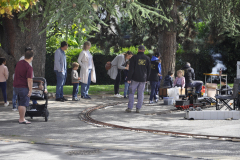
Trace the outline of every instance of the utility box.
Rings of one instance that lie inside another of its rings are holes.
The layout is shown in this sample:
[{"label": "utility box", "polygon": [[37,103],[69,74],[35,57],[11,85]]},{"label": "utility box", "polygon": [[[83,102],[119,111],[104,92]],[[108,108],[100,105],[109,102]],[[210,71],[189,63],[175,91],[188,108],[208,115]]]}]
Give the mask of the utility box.
[{"label": "utility box", "polygon": [[240,78],[240,61],[237,61],[237,78]]}]

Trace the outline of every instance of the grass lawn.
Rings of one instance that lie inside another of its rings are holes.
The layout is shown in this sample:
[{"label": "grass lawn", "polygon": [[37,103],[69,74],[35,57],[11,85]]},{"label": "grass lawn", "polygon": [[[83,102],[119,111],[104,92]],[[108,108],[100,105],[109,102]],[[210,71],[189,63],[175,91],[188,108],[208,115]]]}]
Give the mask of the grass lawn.
[{"label": "grass lawn", "polygon": [[[114,95],[114,85],[90,85],[89,94],[92,95],[111,94]],[[64,94],[66,95],[70,95],[72,94],[73,86],[71,85],[65,85],[64,88]],[[48,92],[51,93],[55,93],[56,91],[56,86],[47,86]],[[120,85],[120,94],[123,95],[124,87],[124,85]],[[79,87],[79,95],[81,92],[81,84]],[[232,82],[231,84],[227,84],[232,88],[233,86]],[[145,92],[145,96],[146,95],[149,93]],[[219,83],[218,85],[218,89],[220,87]]]},{"label": "grass lawn", "polygon": [[[233,83],[228,83],[230,84],[226,84],[229,85],[232,89],[233,87]],[[218,88],[220,88],[220,84],[218,84]]]},{"label": "grass lawn", "polygon": [[[90,95],[95,95],[108,94],[112,94],[113,96],[114,92],[114,85],[90,85],[89,94]],[[73,86],[71,85],[65,85],[63,91],[65,95],[70,95],[72,94]],[[55,93],[56,91],[56,86],[47,86],[48,92],[51,93]],[[119,90],[121,95],[125,94],[124,93],[124,84],[122,85],[120,85],[120,89]],[[79,87],[79,93],[77,94],[81,94],[81,84]],[[143,93],[146,95],[148,95],[148,92]],[[134,93],[137,94],[137,92]],[[146,91],[146,88],[145,89]]]},{"label": "grass lawn", "polygon": [[[92,95],[111,94],[114,94],[114,85],[90,85],[89,94]],[[65,85],[63,91],[65,95],[70,95],[72,94],[73,86],[71,85]],[[56,86],[47,86],[48,92],[51,93],[55,93],[56,91]],[[122,94],[123,96],[124,85],[120,85],[120,94]],[[81,84],[79,87],[79,95],[81,92]]]}]

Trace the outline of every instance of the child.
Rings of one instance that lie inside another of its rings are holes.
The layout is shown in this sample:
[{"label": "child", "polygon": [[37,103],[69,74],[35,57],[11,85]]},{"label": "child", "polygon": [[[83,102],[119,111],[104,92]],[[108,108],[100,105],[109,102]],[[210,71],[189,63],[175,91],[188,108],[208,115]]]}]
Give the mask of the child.
[{"label": "child", "polygon": [[159,61],[160,57],[160,53],[156,52],[152,57],[151,62],[151,70],[149,78],[150,83],[151,87],[151,92],[149,100],[149,103],[152,104],[153,102],[153,98],[154,98],[156,103],[158,102],[158,98],[156,96],[156,89],[158,85],[159,80],[159,76],[161,76],[160,73],[160,69],[159,65],[160,65]]},{"label": "child", "polygon": [[[15,111],[19,110],[16,108],[18,108],[17,99],[17,95],[15,94],[15,90],[13,86],[13,95],[12,99],[13,109],[11,110]],[[13,75],[13,81],[14,79],[15,72]],[[14,69],[16,66],[15,64],[15,66]]]},{"label": "child", "polygon": [[228,95],[232,94],[232,91],[231,90],[225,91],[222,90],[231,89],[229,85],[226,85],[226,80],[227,79],[223,78],[221,80],[221,86],[222,84],[221,89],[221,95],[224,95],[228,94]]},{"label": "child", "polygon": [[4,57],[0,57],[0,87],[2,91],[2,93],[4,100],[4,105],[6,108],[9,104],[9,102],[7,100],[7,92],[6,94],[7,85],[6,81],[7,81],[9,75],[8,68],[4,65],[6,65],[6,59]]},{"label": "child", "polygon": [[164,86],[170,88],[174,87],[173,86],[173,84],[172,80],[173,82],[172,77],[174,76],[173,72],[169,71],[167,76],[165,76],[164,81]]},{"label": "child", "polygon": [[177,72],[177,76],[174,82],[174,86],[180,87],[183,88],[185,87],[185,77],[183,77],[184,73],[183,75],[183,70],[178,70]]},{"label": "child", "polygon": [[79,64],[76,62],[75,61],[72,65],[72,70],[71,75],[73,87],[72,98],[73,101],[77,101],[81,100],[77,98],[79,87],[79,83],[81,78],[79,76],[78,78],[78,73],[77,71],[79,67]]},{"label": "child", "polygon": [[[124,75],[125,79],[124,77],[125,84],[124,93],[124,98],[127,98],[127,96],[129,93],[129,87],[130,85],[127,81],[128,70],[126,70],[128,69],[124,70]],[[129,65],[130,61],[127,61],[126,63],[126,67],[129,68]]]}]

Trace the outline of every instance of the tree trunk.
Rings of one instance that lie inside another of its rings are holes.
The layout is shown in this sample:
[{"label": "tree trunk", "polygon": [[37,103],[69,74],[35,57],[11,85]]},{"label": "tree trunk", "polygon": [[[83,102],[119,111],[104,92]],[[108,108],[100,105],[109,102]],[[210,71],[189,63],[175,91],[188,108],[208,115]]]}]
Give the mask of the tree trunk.
[{"label": "tree trunk", "polygon": [[[0,56],[4,57],[8,60],[6,65],[9,71],[9,78],[7,81],[7,95],[8,99],[12,99],[13,84],[13,80],[14,66],[19,60],[22,55],[24,55],[26,47],[31,47],[34,52],[33,64],[34,76],[37,77],[43,77],[45,76],[46,42],[46,33],[39,35],[40,31],[46,26],[40,27],[42,20],[42,16],[34,16],[30,15],[26,16],[26,19],[18,20],[18,14],[14,14],[14,18],[10,19],[4,18],[0,19],[2,21],[2,25],[0,28],[0,36],[2,49],[0,46]],[[27,28],[23,33],[19,25],[22,21],[24,25]],[[0,96],[0,100],[4,100],[1,94]]]},{"label": "tree trunk", "polygon": [[161,41],[160,42],[160,52],[162,56],[161,58],[162,60],[162,64],[161,62],[162,68],[162,72],[163,80],[168,73],[168,71],[172,71],[174,74],[175,70],[176,54],[176,46],[177,48],[176,41],[176,33],[172,32],[163,31],[160,36]]},{"label": "tree trunk", "polygon": [[[162,64],[162,74],[163,78],[162,82],[163,84],[164,78],[168,73],[168,71],[173,71],[171,72],[175,73],[176,53],[177,48],[176,35],[175,27],[177,20],[177,7],[176,3],[174,3],[172,11],[170,13],[171,17],[173,20],[173,22],[169,24],[168,23],[168,28],[164,29],[161,33],[160,31],[159,42],[159,48],[158,50],[160,51],[162,58],[161,56],[162,61],[161,66]],[[169,1],[168,4],[169,6],[173,5],[171,3],[173,2]]]}]

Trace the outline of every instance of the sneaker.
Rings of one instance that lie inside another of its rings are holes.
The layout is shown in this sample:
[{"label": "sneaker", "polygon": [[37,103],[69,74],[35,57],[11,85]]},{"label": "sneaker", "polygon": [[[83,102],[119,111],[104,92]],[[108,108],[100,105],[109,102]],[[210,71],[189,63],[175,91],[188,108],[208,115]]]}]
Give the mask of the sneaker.
[{"label": "sneaker", "polygon": [[9,106],[9,102],[7,101],[8,102],[4,103],[4,107],[5,107]]},{"label": "sneaker", "polygon": [[114,94],[114,97],[121,98],[121,95],[117,94]]},{"label": "sneaker", "polygon": [[136,113],[140,113],[140,109],[136,109]]},{"label": "sneaker", "polygon": [[73,99],[72,97],[72,101],[78,101],[81,100],[76,97],[74,97]]},{"label": "sneaker", "polygon": [[82,99],[92,99],[90,97],[84,96],[86,97],[82,97]]},{"label": "sneaker", "polygon": [[85,96],[88,97],[90,99],[92,98],[88,95]]},{"label": "sneaker", "polygon": [[154,102],[150,100],[149,103],[149,104],[153,104]]},{"label": "sneaker", "polygon": [[132,112],[131,111],[131,109],[127,108],[125,111],[128,113]]},{"label": "sneaker", "polygon": [[155,103],[158,103],[158,99],[155,99]]},{"label": "sneaker", "polygon": [[159,97],[160,96],[156,95],[156,98],[159,99]]},{"label": "sneaker", "polygon": [[125,97],[119,94],[118,95],[120,98]]},{"label": "sneaker", "polygon": [[124,98],[129,98],[126,96],[124,96]]},{"label": "sneaker", "polygon": [[15,108],[13,109],[11,110],[13,111],[17,111],[19,110]]},{"label": "sneaker", "polygon": [[67,101],[69,100],[64,97],[61,98],[65,101]]},{"label": "sneaker", "polygon": [[60,98],[56,98],[55,100],[57,101],[64,102],[64,99]]}]

